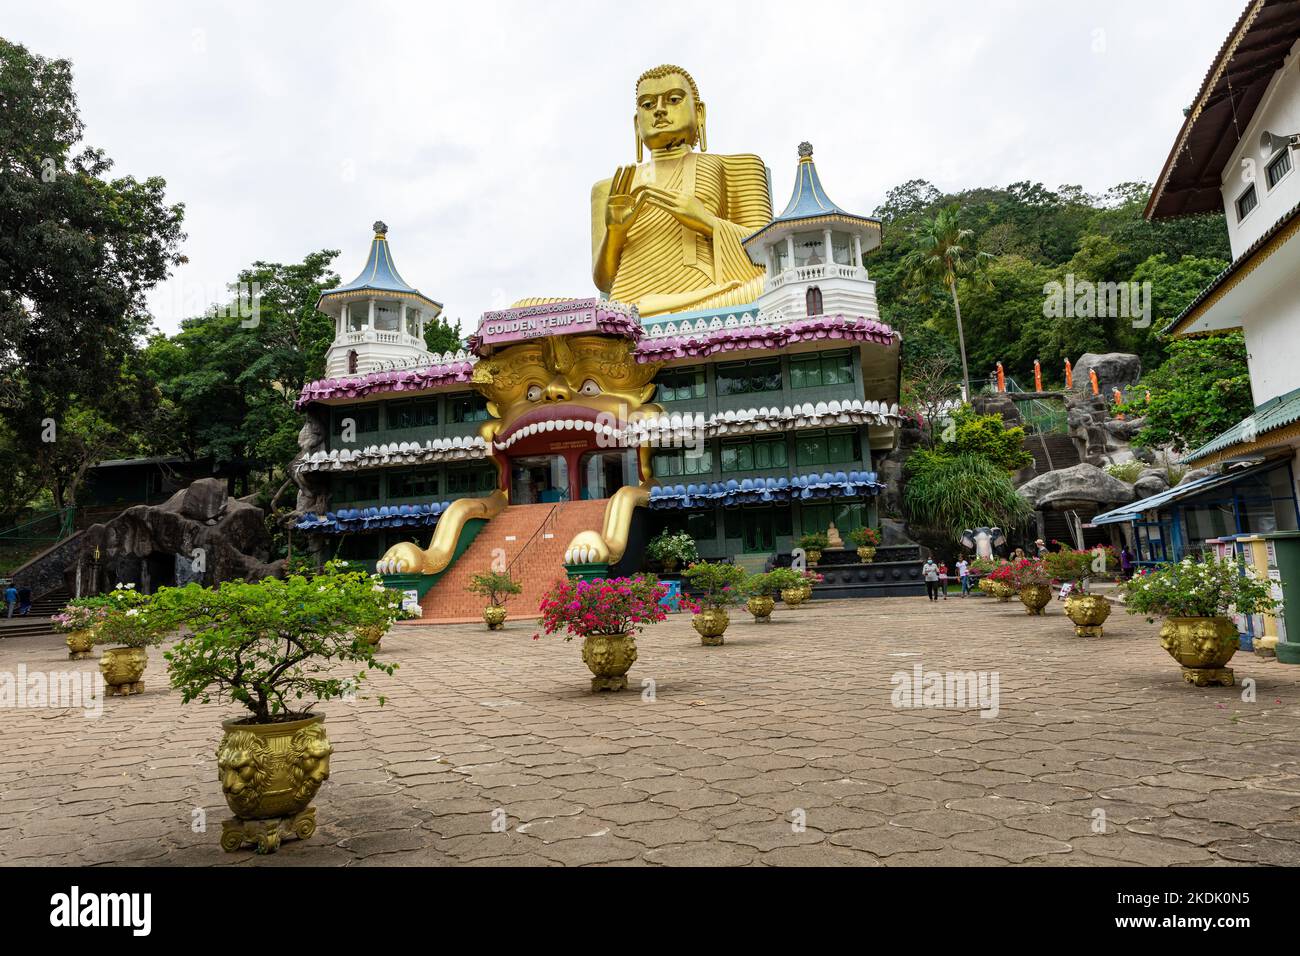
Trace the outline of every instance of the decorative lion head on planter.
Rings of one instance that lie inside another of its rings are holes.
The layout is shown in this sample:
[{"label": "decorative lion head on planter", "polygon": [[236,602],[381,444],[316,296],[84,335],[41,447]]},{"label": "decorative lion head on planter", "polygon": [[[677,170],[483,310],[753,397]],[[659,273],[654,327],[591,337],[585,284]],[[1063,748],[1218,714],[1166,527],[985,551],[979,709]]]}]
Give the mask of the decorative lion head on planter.
[{"label": "decorative lion head on planter", "polygon": [[271,779],[271,753],[264,738],[248,731],[235,730],[226,734],[217,750],[219,780],[229,805],[237,813],[254,813]]}]

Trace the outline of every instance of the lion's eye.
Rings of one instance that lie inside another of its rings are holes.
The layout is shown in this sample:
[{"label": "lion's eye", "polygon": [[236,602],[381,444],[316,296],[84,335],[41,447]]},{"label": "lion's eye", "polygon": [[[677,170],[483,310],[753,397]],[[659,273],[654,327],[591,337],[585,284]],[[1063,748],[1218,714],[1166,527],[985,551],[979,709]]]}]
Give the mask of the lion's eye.
[{"label": "lion's eye", "polygon": [[599,385],[594,379],[586,379],[583,383],[580,389],[581,394],[589,397],[598,395],[602,392]]},{"label": "lion's eye", "polygon": [[528,400],[534,402],[539,401],[542,396],[543,390],[540,385],[533,385],[528,388],[527,395]]}]

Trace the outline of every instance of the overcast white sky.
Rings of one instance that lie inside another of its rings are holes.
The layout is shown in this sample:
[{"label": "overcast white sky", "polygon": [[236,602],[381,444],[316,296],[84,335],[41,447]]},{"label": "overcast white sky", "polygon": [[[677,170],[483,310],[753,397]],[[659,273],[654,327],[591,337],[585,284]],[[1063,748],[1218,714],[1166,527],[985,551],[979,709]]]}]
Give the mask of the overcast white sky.
[{"label": "overcast white sky", "polygon": [[709,111],[709,145],[714,152],[757,152],[772,169],[776,209],[788,200],[800,140],[811,140],[828,194],[842,206],[868,214],[891,186],[919,176],[946,190],[1030,180],[1102,190],[1117,181],[1154,179],[1210,62],[1244,5],[1244,0],[1105,0],[1084,3],[941,0],[606,2],[261,2],[1,2],[0,33],[43,55],[72,59],[88,143],[105,148],[121,173],[164,176],[171,200],[185,202],[188,263],[150,299],[160,327],[171,332],[253,260],[290,262],[322,247],[342,250],[334,268],[348,282],[362,267],[373,220],[384,219],[402,276],[473,329],[480,313],[527,295],[590,295],[590,185],[633,158],[633,83],[643,68],[675,62],[693,72]]}]

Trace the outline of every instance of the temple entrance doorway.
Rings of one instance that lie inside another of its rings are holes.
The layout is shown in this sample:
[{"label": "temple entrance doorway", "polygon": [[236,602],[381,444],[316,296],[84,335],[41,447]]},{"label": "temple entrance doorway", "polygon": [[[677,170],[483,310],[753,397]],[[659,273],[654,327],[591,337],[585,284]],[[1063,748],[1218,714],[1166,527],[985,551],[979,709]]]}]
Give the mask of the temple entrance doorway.
[{"label": "temple entrance doorway", "polygon": [[625,485],[637,482],[635,450],[630,449],[589,452],[580,459],[579,470],[583,479],[581,496],[584,500],[608,498]]},{"label": "temple entrance doorway", "polygon": [[568,467],[565,457],[558,455],[542,455],[517,458],[511,461],[511,476],[510,499],[512,503],[521,504],[552,503],[570,499]]}]

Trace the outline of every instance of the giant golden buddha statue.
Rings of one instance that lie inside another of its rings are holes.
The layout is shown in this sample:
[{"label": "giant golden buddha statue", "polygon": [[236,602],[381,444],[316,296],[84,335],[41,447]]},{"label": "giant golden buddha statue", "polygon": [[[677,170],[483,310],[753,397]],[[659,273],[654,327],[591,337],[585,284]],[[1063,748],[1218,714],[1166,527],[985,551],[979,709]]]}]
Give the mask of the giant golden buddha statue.
[{"label": "giant golden buddha statue", "polygon": [[771,199],[765,165],[757,155],[718,155],[707,153],[706,111],[693,78],[681,67],[665,65],[647,71],[637,80],[635,123],[638,163],[620,167],[612,178],[597,183],[592,190],[593,275],[596,286],[616,301],[637,305],[642,316],[750,303],[761,294],[764,271],[751,262],[740,241],[772,220]]}]

